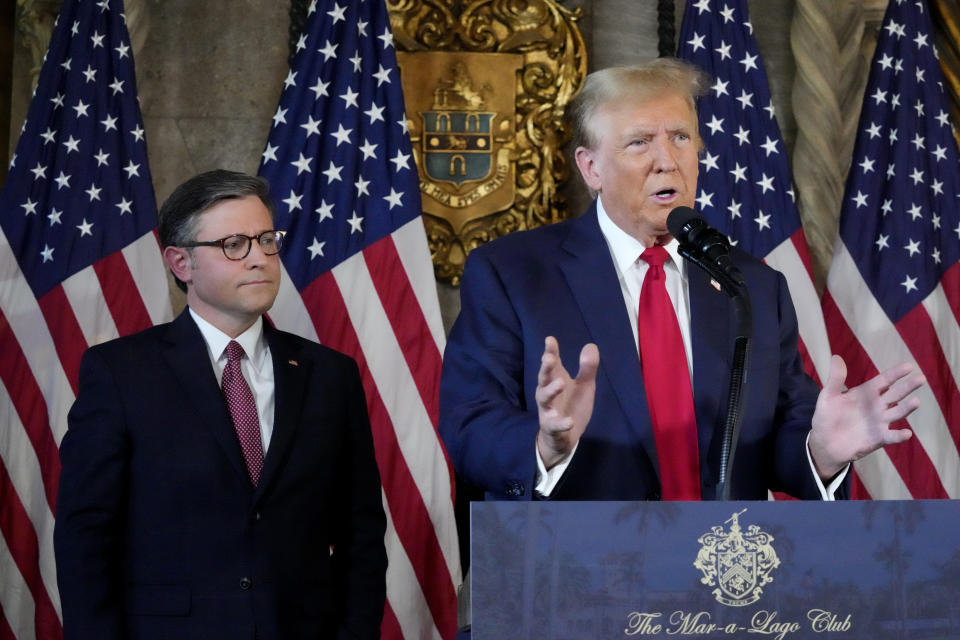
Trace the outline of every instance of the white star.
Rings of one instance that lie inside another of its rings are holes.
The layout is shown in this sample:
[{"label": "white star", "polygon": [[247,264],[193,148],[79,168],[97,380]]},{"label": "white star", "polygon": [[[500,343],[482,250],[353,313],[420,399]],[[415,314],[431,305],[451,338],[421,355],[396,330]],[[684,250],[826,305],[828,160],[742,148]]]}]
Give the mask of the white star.
[{"label": "white star", "polygon": [[362,67],[362,57],[357,52],[350,60],[354,65],[354,72],[360,72]]},{"label": "white star", "polygon": [[905,281],[900,284],[905,287],[905,293],[909,293],[912,290],[918,290],[916,284],[917,278],[912,278],[908,276],[906,276]]},{"label": "white star", "polygon": [[288,207],[288,212],[292,213],[295,210],[302,208],[301,201],[304,195],[297,195],[292,188],[288,197],[282,200]]},{"label": "white star", "polygon": [[74,21],[72,25],[71,31],[72,35],[77,35],[79,30],[79,21]]},{"label": "white star", "polygon": [[885,71],[891,67],[892,67],[893,59],[889,54],[884,54],[878,62]]},{"label": "white star", "polygon": [[265,164],[272,160],[277,161],[276,153],[280,147],[278,145],[274,146],[268,142],[265,150],[262,155],[263,163]]},{"label": "white star", "polygon": [[101,1],[97,3],[97,5],[100,9],[102,13],[106,11],[109,7],[109,0],[101,0]]},{"label": "white star", "polygon": [[889,235],[885,235],[881,234],[878,239],[875,243],[878,248],[878,252],[882,251],[885,248],[889,248],[888,239],[889,241]]},{"label": "white star", "polygon": [[887,92],[883,91],[878,87],[875,92],[875,93],[872,97],[875,101],[878,106],[881,102],[886,104],[887,100],[886,98]]},{"label": "white star", "polygon": [[328,169],[322,172],[323,174],[327,176],[328,182],[332,183],[334,181],[342,181],[340,174],[343,168],[342,166],[338,167],[331,161]]},{"label": "white star", "polygon": [[871,139],[875,138],[880,136],[881,129],[880,125],[872,122],[870,126],[867,130],[868,135],[869,134]]},{"label": "white star", "polygon": [[36,208],[39,203],[33,201],[28,197],[27,202],[21,205],[24,210],[24,215],[32,215],[37,213]]},{"label": "white star", "polygon": [[916,167],[910,177],[914,181],[914,185],[920,184],[923,180],[923,172]]},{"label": "white star", "polygon": [[87,235],[92,236],[92,228],[93,224],[87,222],[84,217],[81,224],[76,227],[80,232],[80,237]]},{"label": "white star", "polygon": [[318,222],[321,222],[326,219],[333,219],[333,204],[328,204],[325,200],[321,200],[321,206],[314,210],[319,216]]},{"label": "white star", "polygon": [[948,126],[949,122],[949,117],[946,111],[941,110],[938,114],[935,119],[943,126]]},{"label": "white star", "polygon": [[48,216],[49,221],[51,227],[56,224],[62,224],[61,219],[63,212],[62,210],[57,210],[56,208],[52,208],[51,212]]},{"label": "white star", "polygon": [[139,164],[135,164],[131,159],[127,166],[122,170],[128,173],[128,180],[135,176],[139,177]]},{"label": "white star", "polygon": [[371,103],[371,108],[363,113],[367,115],[370,120],[370,125],[377,121],[385,121],[382,115],[385,107],[378,107],[375,103]]},{"label": "white star", "polygon": [[890,163],[888,166],[886,173],[887,178],[891,178],[896,176],[895,168],[895,163]]},{"label": "white star", "polygon": [[55,180],[58,186],[58,190],[70,187],[69,182],[71,176],[66,174],[61,169],[59,176]]},{"label": "white star", "polygon": [[747,167],[743,166],[742,168],[738,161],[735,165],[735,169],[728,172],[734,176],[735,184],[742,180],[742,181],[746,181],[746,171]]},{"label": "white star", "polygon": [[96,74],[96,70],[91,67],[93,66],[88,65],[87,69],[83,71],[83,75],[85,76],[85,80],[87,83],[95,81]]},{"label": "white star", "polygon": [[306,34],[302,34],[299,38],[296,47],[296,51],[298,52],[304,49],[306,45],[306,38],[307,40]]},{"label": "white star", "polygon": [[129,51],[129,47],[125,44],[121,44],[120,46],[115,48],[115,51],[117,51],[120,59],[122,59],[127,56]]},{"label": "white star", "polygon": [[865,156],[863,160],[859,165],[862,169],[864,173],[874,172],[874,167],[875,161],[866,157]]},{"label": "white star", "polygon": [[409,158],[410,158],[409,154],[403,154],[398,148],[396,155],[390,161],[394,163],[396,167],[395,171],[399,172],[402,169],[409,169],[408,162]]},{"label": "white star", "polygon": [[378,39],[381,39],[383,42],[383,48],[386,49],[393,46],[393,37],[391,32],[389,26],[386,26],[383,35],[378,36]]},{"label": "white star", "polygon": [[731,57],[730,53],[731,45],[726,44],[722,39],[719,47],[713,50],[720,54],[721,62],[726,59]]},{"label": "white star", "polygon": [[764,144],[760,145],[765,151],[767,157],[773,153],[779,153],[777,147],[777,141],[773,140],[768,136],[765,140]]},{"label": "white star", "polygon": [[921,100],[918,99],[914,106],[914,108],[917,113],[917,117],[922,117],[924,114],[924,106]]},{"label": "white star", "polygon": [[941,219],[939,215],[935,214],[934,214],[931,219],[932,224],[934,228],[934,229],[939,230],[941,225]]},{"label": "white star", "polygon": [[308,114],[308,119],[306,123],[300,125],[300,127],[305,129],[307,138],[314,134],[319,135],[319,127],[322,122],[322,119],[314,120],[310,114]]},{"label": "white star", "polygon": [[896,129],[891,129],[888,136],[890,145],[892,146],[898,139],[898,130]]},{"label": "white star", "polygon": [[715,83],[713,87],[711,88],[715,93],[718,98],[722,95],[729,95],[726,88],[729,82],[723,82],[718,78]]},{"label": "white star", "polygon": [[89,197],[91,202],[94,200],[100,200],[100,193],[102,190],[102,188],[98,187],[94,184],[91,184],[90,188],[84,191]]},{"label": "white star", "polygon": [[320,98],[322,96],[328,96],[328,88],[330,84],[329,82],[324,82],[319,76],[315,84],[315,85],[310,88],[310,91],[313,91],[315,95],[315,100]]},{"label": "white star", "polygon": [[105,119],[100,122],[104,127],[105,132],[112,129],[117,130],[116,122],[119,118],[108,115]]},{"label": "white star", "polygon": [[357,233],[362,233],[362,225],[363,217],[359,217],[354,210],[352,217],[347,220],[351,227],[350,234]]},{"label": "white star", "polygon": [[916,78],[918,83],[922,83],[925,82],[925,70],[917,66],[915,69]]},{"label": "white star", "polygon": [[44,249],[41,253],[43,263],[49,262],[53,260],[53,253],[54,249],[45,244]]},{"label": "white star", "polygon": [[908,244],[903,248],[908,251],[911,257],[916,254],[920,253],[919,242],[912,239],[910,239]]},{"label": "white star", "polygon": [[732,220],[733,219],[741,217],[740,208],[742,205],[734,200],[732,200],[730,205],[726,208],[730,214]]},{"label": "white star", "polygon": [[884,29],[888,31],[888,35],[895,35],[898,33],[898,29],[899,25],[895,21],[891,21]]},{"label": "white star", "polygon": [[62,144],[67,148],[67,155],[71,152],[78,152],[79,148],[78,147],[80,140],[74,139],[72,135],[70,135],[67,141]]},{"label": "white star", "polygon": [[366,29],[368,22],[363,20],[358,20],[357,25],[358,31],[358,35],[365,37],[367,36]]},{"label": "white star", "polygon": [[296,86],[295,77],[296,79],[297,72],[290,70],[287,75],[284,82],[284,90],[292,86]]},{"label": "white star", "polygon": [[764,173],[763,173],[760,181],[755,183],[762,188],[762,194],[766,193],[769,190],[774,190],[773,184],[774,178],[773,176],[769,177]]},{"label": "white star", "polygon": [[121,216],[126,213],[128,214],[132,214],[132,206],[133,202],[128,200],[123,196],[121,200],[116,206],[120,209],[120,214]]},{"label": "white star", "polygon": [[357,99],[359,94],[353,91],[352,87],[348,86],[347,91],[339,96],[341,98],[345,101],[345,109],[351,106],[358,108]]},{"label": "white star", "polygon": [[921,207],[914,202],[908,212],[911,216],[911,218],[914,222],[917,219],[922,217]]},{"label": "white star", "polygon": [[862,193],[858,190],[857,194],[853,199],[857,207],[858,208],[867,206],[867,195]]},{"label": "white star", "polygon": [[278,107],[275,114],[272,119],[274,127],[280,124],[286,124],[285,116],[288,109]]},{"label": "white star", "polygon": [[936,157],[938,162],[946,158],[946,153],[947,149],[938,144],[936,148],[931,154]]},{"label": "white star", "polygon": [[97,167],[101,166],[108,165],[108,159],[110,154],[104,153],[102,147],[94,157],[97,161]]},{"label": "white star", "polygon": [[398,119],[397,123],[401,128],[404,135],[408,134],[409,130],[409,122],[404,112],[403,116],[399,121]]},{"label": "white star", "polygon": [[40,134],[44,141],[44,145],[55,141],[55,132],[49,127],[47,127],[46,131]]},{"label": "white star", "polygon": [[924,46],[928,46],[927,39],[927,35],[919,32],[914,41],[917,45],[918,49],[922,49]]},{"label": "white star", "polygon": [[130,132],[134,137],[136,141],[142,141],[144,138],[144,129],[138,125],[136,128],[130,131]]},{"label": "white star", "polygon": [[762,211],[759,211],[759,216],[753,220],[758,223],[758,231],[762,230],[765,228],[770,228],[769,220],[771,216],[768,214],[764,215]]},{"label": "white star", "polygon": [[386,69],[381,65],[379,65],[379,69],[377,73],[373,74],[373,77],[377,78],[378,82],[377,85],[378,87],[385,82],[389,84],[391,81],[389,77],[390,69]]},{"label": "white star", "polygon": [[346,7],[342,7],[335,3],[334,9],[326,14],[333,18],[333,24],[335,25],[338,21],[345,20],[345,13]]},{"label": "white star", "polygon": [[389,203],[389,210],[392,210],[396,206],[402,206],[401,198],[403,194],[402,192],[396,192],[392,186],[391,187],[389,196],[385,196],[382,198]]},{"label": "white star", "polygon": [[55,104],[54,109],[58,108],[63,107],[64,101],[64,95],[59,93],[54,97],[49,100]]},{"label": "white star", "polygon": [[312,158],[305,158],[303,154],[299,153],[299,157],[297,161],[290,162],[290,164],[298,168],[297,175],[299,175],[304,171],[313,173],[310,165]]},{"label": "white star", "polygon": [[352,131],[352,129],[345,129],[341,122],[338,126],[338,132],[329,134],[337,140],[337,147],[344,143],[352,144],[350,138],[350,134]]},{"label": "white star", "polygon": [[940,264],[941,263],[941,259],[940,252],[938,248],[936,248],[931,252],[931,256],[934,260],[936,264]]},{"label": "white star", "polygon": [[370,195],[368,189],[370,182],[366,180],[361,176],[358,177],[355,183],[355,188],[357,189],[357,193],[358,197],[361,195]]},{"label": "white star", "polygon": [[377,157],[375,151],[378,145],[372,144],[366,139],[364,139],[364,143],[359,149],[363,154],[363,160],[366,160],[370,158],[376,159]]},{"label": "white star", "polygon": [[311,2],[308,8],[307,15],[308,17],[313,14],[316,10],[316,0],[311,0]]},{"label": "white star", "polygon": [[699,10],[698,16],[700,15],[705,11],[710,12],[709,5],[710,0],[698,0],[693,6]]},{"label": "white star", "polygon": [[896,108],[900,106],[900,95],[899,93],[895,93],[892,97],[891,102],[891,108],[896,111]]},{"label": "white star", "polygon": [[324,62],[328,61],[332,57],[336,54],[336,50],[339,44],[334,44],[328,39],[323,49],[319,49],[316,51],[324,56]]},{"label": "white star", "polygon": [[758,69],[756,62],[758,56],[752,56],[748,53],[745,53],[745,58],[739,62],[744,65],[744,73],[747,73],[751,69]]},{"label": "white star", "polygon": [[881,207],[882,211],[882,215],[885,216],[892,212],[892,199],[885,199]]},{"label": "white star", "polygon": [[925,148],[925,138],[921,136],[917,133],[914,138],[911,142],[916,148],[918,150]]},{"label": "white star", "polygon": [[711,135],[715,135],[719,131],[724,132],[723,125],[723,119],[718,119],[716,115],[717,114],[713,114],[711,121],[707,123],[707,127],[711,129]]},{"label": "white star", "polygon": [[35,168],[30,170],[35,176],[34,180],[45,179],[47,175],[45,175],[47,167],[43,165],[39,162],[39,160]]},{"label": "white star", "polygon": [[954,232],[957,233],[958,237],[960,237],[960,223],[958,223],[958,225],[956,229],[954,229]]},{"label": "white star", "polygon": [[931,184],[931,188],[936,195],[943,195],[943,182],[941,181],[936,180]]},{"label": "white star", "polygon": [[740,96],[736,100],[741,103],[741,108],[745,109],[748,107],[753,108],[752,101],[753,93],[749,94],[743,89]]},{"label": "white star", "polygon": [[322,257],[324,256],[323,252],[323,248],[326,243],[320,241],[316,238],[314,238],[313,243],[307,248],[311,255],[311,260],[319,256]]},{"label": "white star", "polygon": [[88,115],[87,111],[88,111],[90,105],[83,102],[81,98],[73,108],[77,114],[77,118],[83,117]]},{"label": "white star", "polygon": [[704,36],[694,33],[693,38],[686,43],[692,45],[694,53],[700,49],[705,49],[704,43]]},{"label": "white star", "polygon": [[718,165],[717,160],[719,159],[719,155],[714,155],[707,151],[706,150],[704,158],[699,161],[706,167],[706,172],[712,169],[718,169]]},{"label": "white star", "polygon": [[72,58],[68,58],[62,63],[60,65],[64,70],[69,71],[71,70],[71,66]]},{"label": "white star", "polygon": [[724,20],[724,25],[728,22],[732,22],[733,18],[734,10],[725,4],[723,9],[720,13]]},{"label": "white star", "polygon": [[700,194],[696,201],[701,211],[707,207],[713,207],[712,200],[713,194],[701,190]]},{"label": "white star", "polygon": [[749,131],[740,126],[737,133],[733,135],[738,139],[740,147],[744,144],[749,144]]},{"label": "white star", "polygon": [[118,93],[123,93],[123,88],[124,81],[115,78],[113,84],[112,82],[109,86],[113,92],[113,95],[116,95]]}]

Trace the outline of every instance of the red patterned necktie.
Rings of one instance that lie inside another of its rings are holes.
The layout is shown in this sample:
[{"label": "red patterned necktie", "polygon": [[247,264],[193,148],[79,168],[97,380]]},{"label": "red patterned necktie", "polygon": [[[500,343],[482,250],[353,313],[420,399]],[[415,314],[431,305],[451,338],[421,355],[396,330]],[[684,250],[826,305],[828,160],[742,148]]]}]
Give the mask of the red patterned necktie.
[{"label": "red patterned necktie", "polygon": [[222,392],[227,402],[243,453],[252,485],[257,486],[264,459],[259,420],[256,405],[251,391],[241,372],[240,362],[245,352],[238,342],[231,340],[226,349],[228,360],[222,376]]},{"label": "red patterned necktie", "polygon": [[644,383],[656,445],[664,500],[701,500],[696,420],[689,371],[676,313],[666,289],[663,264],[670,256],[661,245],[645,249],[641,257],[649,266],[642,285],[639,302],[638,333]]}]

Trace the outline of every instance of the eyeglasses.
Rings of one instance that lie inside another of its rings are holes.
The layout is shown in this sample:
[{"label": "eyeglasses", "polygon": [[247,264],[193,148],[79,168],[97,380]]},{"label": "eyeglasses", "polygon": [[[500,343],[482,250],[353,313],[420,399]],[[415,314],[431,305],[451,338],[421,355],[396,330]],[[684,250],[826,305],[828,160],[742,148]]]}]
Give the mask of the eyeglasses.
[{"label": "eyeglasses", "polygon": [[282,246],[285,232],[277,230],[269,230],[254,236],[249,236],[242,234],[234,234],[221,239],[210,241],[197,241],[178,245],[184,248],[204,246],[220,246],[226,258],[236,261],[245,259],[249,254],[253,240],[257,240],[261,250],[266,255],[276,255]]}]

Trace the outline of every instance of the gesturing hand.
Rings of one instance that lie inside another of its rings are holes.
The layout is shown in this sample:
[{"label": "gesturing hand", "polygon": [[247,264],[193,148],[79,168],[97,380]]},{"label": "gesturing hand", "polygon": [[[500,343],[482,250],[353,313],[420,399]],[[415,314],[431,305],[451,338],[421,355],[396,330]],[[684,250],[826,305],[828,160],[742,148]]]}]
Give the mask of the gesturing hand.
[{"label": "gesturing hand", "polygon": [[906,397],[926,382],[921,373],[914,374],[914,364],[902,363],[887,370],[855,388],[843,391],[847,370],[843,359],[836,355],[832,357],[829,377],[817,400],[809,443],[811,456],[821,478],[830,479],[848,463],[856,460],[886,445],[900,443],[910,438],[913,433],[908,429],[891,429],[890,424],[907,416],[920,406],[919,397]]},{"label": "gesturing hand", "polygon": [[545,339],[545,347],[538,376],[538,384],[535,394],[538,409],[539,427],[537,438],[538,451],[545,466],[549,469],[563,459],[572,449],[583,433],[593,411],[599,355],[596,345],[589,343],[582,348],[579,358],[579,371],[576,378],[571,378],[561,362],[558,344],[555,338],[551,336]]}]

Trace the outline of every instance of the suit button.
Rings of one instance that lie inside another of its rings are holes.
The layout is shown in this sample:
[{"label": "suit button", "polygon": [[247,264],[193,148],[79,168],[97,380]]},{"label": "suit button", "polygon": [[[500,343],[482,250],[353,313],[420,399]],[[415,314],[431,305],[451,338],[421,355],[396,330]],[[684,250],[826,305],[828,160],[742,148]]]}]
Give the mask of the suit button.
[{"label": "suit button", "polygon": [[508,483],[505,489],[505,493],[507,496],[516,497],[522,496],[524,492],[524,488],[523,484],[517,481],[512,481]]},{"label": "suit button", "polygon": [[247,577],[242,577],[239,582],[241,590],[249,590],[252,586],[252,581]]}]

